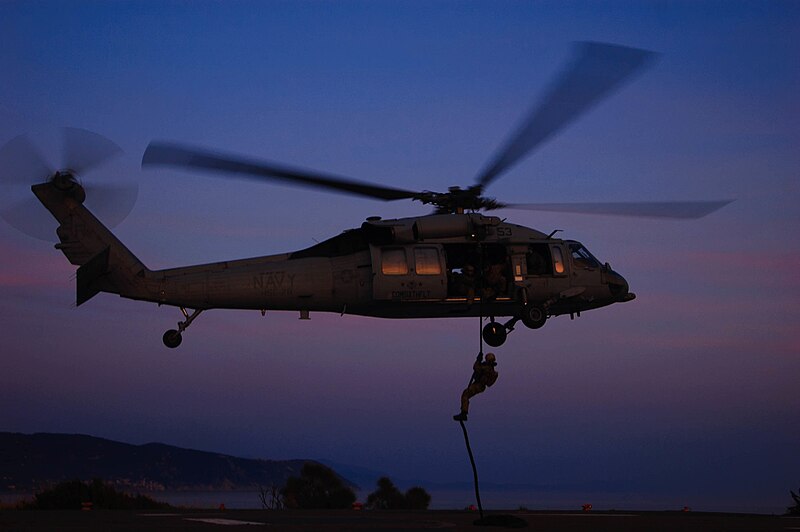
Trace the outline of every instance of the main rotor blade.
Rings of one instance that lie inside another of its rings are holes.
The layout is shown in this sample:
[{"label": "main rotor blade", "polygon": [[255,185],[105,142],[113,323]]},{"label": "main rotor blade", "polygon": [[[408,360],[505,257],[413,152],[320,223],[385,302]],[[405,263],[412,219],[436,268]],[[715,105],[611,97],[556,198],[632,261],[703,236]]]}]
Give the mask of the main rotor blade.
[{"label": "main rotor blade", "polygon": [[611,215],[633,217],[684,219],[694,219],[701,218],[731,203],[734,200],[722,200],[718,201],[679,201],[657,202],[622,202],[558,203],[512,204],[505,204],[502,208],[557,212],[562,212],[601,215]]},{"label": "main rotor blade", "polygon": [[63,151],[62,155],[63,167],[72,171],[78,175],[83,175],[90,170],[121,154],[123,150],[115,143],[109,139],[99,134],[79,128],[65,127],[62,130]]},{"label": "main rotor blade", "polygon": [[236,155],[217,153],[167,142],[151,142],[143,155],[142,166],[165,165],[231,173],[254,179],[285,182],[326,189],[374,198],[386,201],[413,198],[419,193],[355,181],[337,176],[292,168],[265,161],[249,160]]},{"label": "main rotor blade", "polygon": [[531,110],[514,133],[497,153],[491,163],[475,180],[484,188],[527,154],[595,104],[621,86],[622,82],[652,61],[657,54],[645,50],[603,43],[584,42],[578,44],[573,62],[560,76],[541,102]]}]

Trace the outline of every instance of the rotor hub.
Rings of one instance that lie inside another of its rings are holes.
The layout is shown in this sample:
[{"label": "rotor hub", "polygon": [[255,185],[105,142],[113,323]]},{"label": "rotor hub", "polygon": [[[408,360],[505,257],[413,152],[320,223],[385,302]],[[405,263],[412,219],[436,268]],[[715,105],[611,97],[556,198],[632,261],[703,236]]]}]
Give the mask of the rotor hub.
[{"label": "rotor hub", "polygon": [[77,184],[77,180],[73,171],[67,169],[58,171],[51,177],[50,181],[54,186],[60,190],[65,191],[71,190]]},{"label": "rotor hub", "polygon": [[464,189],[458,186],[450,186],[447,193],[440,193],[429,191],[424,191],[413,198],[413,199],[422,203],[434,205],[438,214],[461,213],[469,211],[491,210],[501,208],[505,205],[492,198],[481,196],[483,186],[479,185],[474,185]]},{"label": "rotor hub", "polygon": [[59,170],[51,177],[50,182],[55,188],[63,192],[79,203],[83,203],[86,198],[86,193],[83,187],[78,181],[73,170],[66,169],[64,170]]}]

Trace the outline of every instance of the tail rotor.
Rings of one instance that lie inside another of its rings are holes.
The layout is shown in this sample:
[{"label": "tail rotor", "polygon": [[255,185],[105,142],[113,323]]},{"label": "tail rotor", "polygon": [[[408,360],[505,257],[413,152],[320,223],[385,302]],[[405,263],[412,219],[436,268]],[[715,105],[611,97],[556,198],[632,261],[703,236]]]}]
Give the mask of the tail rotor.
[{"label": "tail rotor", "polygon": [[[132,210],[138,195],[138,183],[128,175],[120,173],[97,174],[96,169],[119,157],[123,152],[119,146],[106,137],[84,129],[65,127],[58,131],[61,164],[60,168],[54,168],[37,145],[26,135],[18,135],[0,148],[0,215],[9,225],[30,236],[47,241],[57,241],[54,220],[33,195],[30,189],[31,185],[49,182],[60,188],[77,185],[85,191],[86,205],[107,227],[113,227],[123,221]],[[54,135],[44,134],[41,145],[47,146],[43,153],[54,156],[59,150],[46,142]]]}]

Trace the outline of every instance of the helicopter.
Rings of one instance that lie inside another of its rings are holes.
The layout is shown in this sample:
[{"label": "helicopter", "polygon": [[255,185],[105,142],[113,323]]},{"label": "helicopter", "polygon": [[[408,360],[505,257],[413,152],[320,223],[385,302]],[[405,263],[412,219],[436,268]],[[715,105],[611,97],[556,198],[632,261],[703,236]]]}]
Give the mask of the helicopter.
[{"label": "helicopter", "polygon": [[[605,43],[577,43],[575,57],[538,104],[534,106],[469,187],[452,186],[445,192],[406,190],[167,141],[151,141],[142,156],[142,168],[161,166],[210,172],[327,190],[386,201],[410,200],[434,207],[431,214],[397,219],[368,218],[358,227],[350,229],[308,248],[281,254],[150,271],[83,202],[93,193],[78,176],[120,151],[110,140],[81,130],[67,129],[67,152],[78,152],[77,160],[46,174],[46,181],[30,186],[34,195],[58,221],[56,246],[77,269],[77,306],[102,292],[179,308],[184,318],[162,335],[163,344],[172,349],[181,345],[184,332],[202,312],[212,309],[238,309],[299,312],[300,319],[309,319],[311,311],[389,318],[481,317],[483,341],[494,347],[501,346],[520,320],[527,328],[538,329],[554,316],[580,317],[582,312],[636,299],[625,278],[607,263],[596,259],[583,243],[512,223],[482,212],[504,209],[521,209],[684,219],[699,218],[725,206],[729,200],[598,203],[507,204],[483,195],[485,188],[532,151],[648,65],[658,55],[646,50]],[[7,157],[34,157],[25,140],[16,139],[0,152],[0,166]],[[42,168],[37,159],[28,167]]]}]

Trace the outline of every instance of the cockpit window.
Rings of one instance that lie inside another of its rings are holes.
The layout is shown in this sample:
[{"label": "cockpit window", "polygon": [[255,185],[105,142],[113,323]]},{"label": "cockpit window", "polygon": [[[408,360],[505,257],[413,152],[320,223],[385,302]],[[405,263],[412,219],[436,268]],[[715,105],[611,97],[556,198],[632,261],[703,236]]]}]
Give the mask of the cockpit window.
[{"label": "cockpit window", "polygon": [[570,241],[569,246],[573,261],[576,266],[586,268],[596,268],[600,267],[600,263],[580,242]]}]

